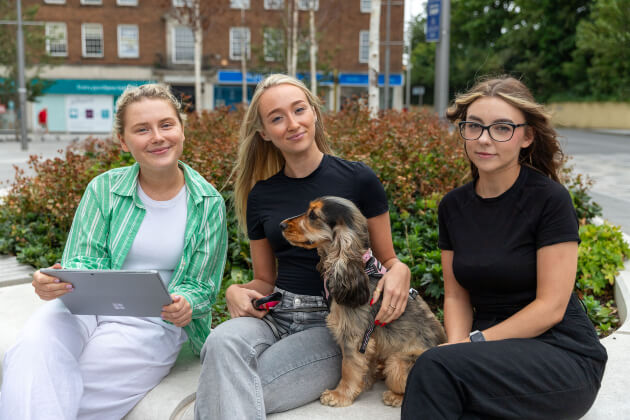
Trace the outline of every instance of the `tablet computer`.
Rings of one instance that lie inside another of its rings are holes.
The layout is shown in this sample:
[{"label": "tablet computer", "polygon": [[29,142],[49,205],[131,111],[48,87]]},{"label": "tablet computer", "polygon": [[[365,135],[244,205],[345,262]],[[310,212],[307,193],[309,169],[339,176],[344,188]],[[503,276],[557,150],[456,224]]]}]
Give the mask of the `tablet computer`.
[{"label": "tablet computer", "polygon": [[162,306],[170,304],[172,300],[157,270],[97,270],[75,269],[40,269],[42,273],[56,277],[65,282],[71,283],[74,287],[73,291],[59,297],[71,313],[79,315],[101,315],[151,317],[160,317]]}]

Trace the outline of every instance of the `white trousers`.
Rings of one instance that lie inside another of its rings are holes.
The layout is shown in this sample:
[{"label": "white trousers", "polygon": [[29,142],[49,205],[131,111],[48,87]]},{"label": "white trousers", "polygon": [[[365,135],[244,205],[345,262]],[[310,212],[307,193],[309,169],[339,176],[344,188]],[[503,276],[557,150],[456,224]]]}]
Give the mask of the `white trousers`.
[{"label": "white trousers", "polygon": [[99,420],[120,419],[126,415],[142,397],[166,376],[175,362],[179,351],[187,336],[184,330],[151,318],[84,316],[72,315],[59,300],[54,300],[46,304],[31,317],[21,332],[16,344],[6,353],[3,364],[4,375],[0,397],[0,419],[41,420],[64,419]]}]

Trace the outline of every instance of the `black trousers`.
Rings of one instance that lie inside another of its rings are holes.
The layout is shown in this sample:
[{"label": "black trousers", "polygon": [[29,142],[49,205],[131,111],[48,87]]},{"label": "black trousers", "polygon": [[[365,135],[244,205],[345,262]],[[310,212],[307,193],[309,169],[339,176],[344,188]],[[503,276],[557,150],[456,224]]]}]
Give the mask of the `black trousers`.
[{"label": "black trousers", "polygon": [[498,341],[456,344],[432,348],[420,356],[409,374],[402,409],[402,419],[428,419],[432,420],[447,419],[577,419],[584,415],[591,406],[599,389],[605,362],[583,357],[536,339],[510,339]]}]

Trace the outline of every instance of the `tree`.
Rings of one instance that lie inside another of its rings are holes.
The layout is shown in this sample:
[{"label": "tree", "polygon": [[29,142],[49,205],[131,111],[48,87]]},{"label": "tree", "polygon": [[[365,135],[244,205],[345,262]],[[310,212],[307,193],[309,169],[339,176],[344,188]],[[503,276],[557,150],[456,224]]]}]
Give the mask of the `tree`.
[{"label": "tree", "polygon": [[316,37],[315,14],[315,6],[316,0],[309,0],[309,41],[310,63],[311,91],[313,95],[317,96],[317,56],[318,46]]},{"label": "tree", "polygon": [[[46,88],[50,86],[51,82],[41,79],[40,74],[44,66],[53,62],[52,58],[46,53],[46,38],[44,28],[37,26],[23,25],[25,56],[25,67],[28,71],[26,80],[27,100],[31,102],[43,94]],[[0,66],[4,67],[4,73],[0,79],[0,103],[5,104],[11,101],[18,103],[17,85],[18,81],[16,25],[12,24],[0,25]],[[0,20],[16,21],[16,15],[15,2],[0,1]],[[23,10],[23,19],[25,23],[34,20],[38,10],[38,4]]]},{"label": "tree", "polygon": [[[248,103],[247,82],[247,55],[248,49],[246,35],[245,33],[241,33],[241,54],[241,58],[242,98],[242,103],[245,107]],[[241,27],[245,29],[245,10],[244,3],[241,3]]]},{"label": "tree", "polygon": [[588,78],[593,96],[597,98],[627,101],[630,95],[630,0],[597,0],[588,19],[582,20],[578,26],[577,33],[577,51],[575,57],[579,59],[586,56],[591,56],[591,66],[587,68]]},{"label": "tree", "polygon": [[[561,96],[574,96],[583,94],[586,77],[585,67],[568,66],[574,59],[573,55],[576,48],[575,35],[578,22],[587,16],[592,0],[568,0],[561,2],[553,0],[495,0],[491,2],[484,0],[452,0],[451,17],[450,96],[470,88],[480,76],[507,73],[524,80],[534,93],[537,100],[544,101]],[[413,24],[414,48],[411,59],[413,64],[412,83],[427,86],[427,102],[433,97],[432,79],[434,46],[424,43],[424,19],[418,19]]]},{"label": "tree", "polygon": [[210,23],[210,17],[216,14],[222,9],[216,2],[210,2],[202,0],[182,0],[178,1],[170,0],[163,0],[163,7],[169,8],[169,14],[181,24],[189,27],[192,31],[194,43],[194,62],[195,94],[195,110],[202,110],[201,67],[203,46],[202,42],[203,38],[203,32],[208,30]]},{"label": "tree", "polygon": [[368,91],[368,105],[371,117],[376,119],[379,108],[379,90],[378,81],[380,54],[380,22],[381,0],[371,0],[370,22],[369,33],[369,48],[368,71],[368,78],[369,82]]}]

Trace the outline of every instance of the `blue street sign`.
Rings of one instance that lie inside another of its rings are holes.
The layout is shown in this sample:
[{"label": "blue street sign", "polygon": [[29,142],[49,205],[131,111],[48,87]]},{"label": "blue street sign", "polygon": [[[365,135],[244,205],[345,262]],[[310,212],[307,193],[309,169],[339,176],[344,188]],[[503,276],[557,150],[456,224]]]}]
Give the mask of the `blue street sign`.
[{"label": "blue street sign", "polygon": [[440,38],[440,22],[441,4],[441,0],[429,0],[427,4],[427,19],[426,38],[426,42],[439,42]]}]

